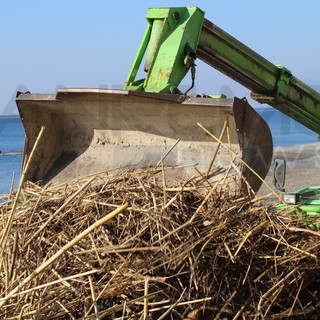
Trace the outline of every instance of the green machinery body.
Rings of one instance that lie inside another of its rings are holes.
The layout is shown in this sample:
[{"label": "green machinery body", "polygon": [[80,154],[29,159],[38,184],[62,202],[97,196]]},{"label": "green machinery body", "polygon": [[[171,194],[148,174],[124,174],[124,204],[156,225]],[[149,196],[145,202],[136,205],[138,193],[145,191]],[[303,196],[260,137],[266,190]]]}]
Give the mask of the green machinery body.
[{"label": "green machinery body", "polygon": [[[300,189],[294,192],[287,192],[281,194],[282,202],[280,202],[275,206],[279,210],[288,209],[293,212],[292,217],[297,218],[303,221],[307,225],[311,227],[320,227],[320,186],[311,186],[304,188]],[[292,199],[292,203],[288,203],[288,201],[285,201],[285,197]]]}]

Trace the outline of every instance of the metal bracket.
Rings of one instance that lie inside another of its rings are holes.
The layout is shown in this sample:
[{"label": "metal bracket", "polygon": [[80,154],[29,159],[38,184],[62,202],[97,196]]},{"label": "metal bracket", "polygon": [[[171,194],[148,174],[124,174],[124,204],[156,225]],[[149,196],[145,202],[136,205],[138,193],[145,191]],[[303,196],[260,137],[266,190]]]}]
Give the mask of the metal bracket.
[{"label": "metal bracket", "polygon": [[275,96],[274,97],[276,103],[281,103],[285,101],[287,95],[289,83],[292,76],[291,71],[285,68],[284,66],[280,65],[276,65],[279,71],[279,76],[278,80],[276,84]]},{"label": "metal bracket", "polygon": [[290,79],[292,76],[291,71],[281,65],[276,65],[278,72],[279,75],[275,86],[274,94],[260,94],[255,92],[251,92],[251,98],[261,103],[274,104],[281,104],[285,102],[287,98],[288,89],[289,85]]}]

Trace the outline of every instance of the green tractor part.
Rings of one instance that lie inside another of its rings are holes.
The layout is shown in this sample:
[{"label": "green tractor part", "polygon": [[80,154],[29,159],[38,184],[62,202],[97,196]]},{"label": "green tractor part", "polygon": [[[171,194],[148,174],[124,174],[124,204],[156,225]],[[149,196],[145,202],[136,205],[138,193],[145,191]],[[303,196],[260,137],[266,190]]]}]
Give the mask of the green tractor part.
[{"label": "green tractor part", "polygon": [[320,186],[312,186],[310,187],[303,188],[293,192],[284,192],[279,195],[280,201],[276,206],[276,210],[288,210],[293,213],[291,215],[292,218],[301,220],[304,224],[312,228],[320,226]]},{"label": "green tractor part", "polygon": [[[195,66],[195,58],[199,59],[243,85],[252,91],[251,97],[261,103],[266,103],[275,108],[319,134],[320,134],[320,94],[292,75],[290,71],[281,65],[276,66],[212,23],[204,18],[204,12],[195,7],[184,8],[150,8],[147,14],[148,26],[133,64],[128,76],[124,89],[152,92],[179,92],[177,88],[186,73]],[[146,56],[146,79],[134,80],[146,51],[149,43],[149,51]],[[155,26],[156,31],[152,32]]]},{"label": "green tractor part", "polygon": [[[194,67],[194,60],[197,58],[195,52],[197,48],[204,17],[204,12],[196,7],[182,7],[180,8],[155,8],[149,9],[146,16],[148,25],[136,56],[124,86],[125,90],[166,93],[182,93],[176,88],[183,79],[190,68]],[[135,80],[138,71],[141,65],[144,55],[145,59],[144,71],[148,74],[145,79]]]},{"label": "green tractor part", "polygon": [[320,186],[309,186],[298,190],[293,192],[286,192],[284,188],[285,184],[286,170],[286,161],[280,158],[274,160],[275,167],[274,174],[274,180],[276,188],[280,191],[279,198],[279,203],[276,204],[276,210],[288,210],[294,213],[290,216],[295,219],[297,218],[307,225],[311,227],[320,227]]}]

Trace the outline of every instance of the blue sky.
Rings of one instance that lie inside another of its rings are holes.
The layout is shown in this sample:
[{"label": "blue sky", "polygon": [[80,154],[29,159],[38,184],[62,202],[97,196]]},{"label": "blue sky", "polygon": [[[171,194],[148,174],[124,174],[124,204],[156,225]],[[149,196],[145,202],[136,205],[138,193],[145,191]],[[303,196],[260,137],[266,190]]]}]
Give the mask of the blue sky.
[{"label": "blue sky", "polygon": [[[111,88],[120,87],[124,82],[146,26],[145,13],[149,7],[185,6],[198,6],[206,12],[206,18],[275,64],[282,64],[292,71],[295,76],[310,85],[320,85],[320,45],[318,40],[320,1],[316,0],[300,1],[294,0],[270,1],[242,1],[236,0],[214,1],[172,1],[150,1],[64,0],[46,1],[0,0],[1,57],[0,62],[0,114],[16,112],[11,103],[16,90],[28,90],[35,93],[54,93],[57,87],[106,87]],[[196,87],[197,93],[223,93],[240,97],[249,96],[249,91],[211,68],[198,61]],[[188,75],[184,82],[187,86],[190,82]]]}]

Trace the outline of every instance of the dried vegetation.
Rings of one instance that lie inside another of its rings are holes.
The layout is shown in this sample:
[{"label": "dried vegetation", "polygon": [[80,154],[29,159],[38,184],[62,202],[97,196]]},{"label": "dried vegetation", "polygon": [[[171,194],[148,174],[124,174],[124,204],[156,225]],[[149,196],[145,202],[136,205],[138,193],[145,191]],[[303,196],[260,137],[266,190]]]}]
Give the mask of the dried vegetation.
[{"label": "dried vegetation", "polygon": [[28,182],[21,191],[17,203],[13,193],[6,202],[1,203],[1,263],[0,268],[1,318],[6,319],[301,319],[315,319],[319,317],[320,298],[319,285],[319,233],[315,230],[299,227],[298,223],[261,205],[261,199],[250,200],[232,196],[225,186],[218,184],[213,186],[206,182],[196,185],[194,179],[181,182],[174,188],[162,188],[156,180],[159,170],[125,172],[104,177],[98,176],[85,180],[44,189]]}]

